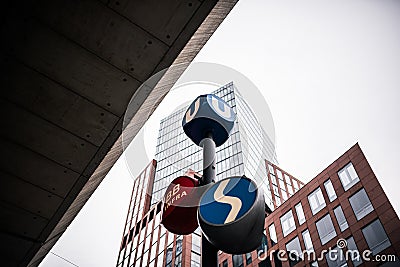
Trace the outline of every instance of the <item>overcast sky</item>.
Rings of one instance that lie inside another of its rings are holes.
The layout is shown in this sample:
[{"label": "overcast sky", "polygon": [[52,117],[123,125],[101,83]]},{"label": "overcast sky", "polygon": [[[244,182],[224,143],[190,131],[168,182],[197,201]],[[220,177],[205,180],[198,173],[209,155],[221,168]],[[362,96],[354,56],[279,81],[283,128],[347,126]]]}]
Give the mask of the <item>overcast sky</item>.
[{"label": "overcast sky", "polygon": [[[260,90],[271,110],[275,125],[277,154],[280,167],[305,182],[310,180],[358,141],[372,168],[398,214],[400,210],[397,167],[400,157],[400,107],[398,103],[400,99],[400,2],[387,0],[289,1],[241,0],[232,11],[199,54],[195,61],[220,63],[237,70],[249,78]],[[122,158],[114,167],[52,250],[56,254],[79,266],[115,266],[132,186],[132,179]],[[50,253],[40,267],[72,265]]]}]

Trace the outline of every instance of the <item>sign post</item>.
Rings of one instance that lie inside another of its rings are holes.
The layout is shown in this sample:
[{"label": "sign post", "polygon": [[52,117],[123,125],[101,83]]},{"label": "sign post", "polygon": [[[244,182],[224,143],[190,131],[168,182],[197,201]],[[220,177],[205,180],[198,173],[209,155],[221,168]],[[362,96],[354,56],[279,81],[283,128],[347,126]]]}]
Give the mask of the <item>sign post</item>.
[{"label": "sign post", "polygon": [[[202,140],[200,144],[202,145],[203,149],[203,172],[202,185],[206,185],[211,183],[215,181],[216,175],[216,152],[215,150],[216,146],[211,133],[209,133],[207,137]],[[202,235],[201,243],[202,249],[201,262],[202,266],[218,266],[218,249],[214,246],[206,239],[204,235]]]},{"label": "sign post", "polygon": [[[220,146],[228,140],[235,123],[236,115],[231,107],[219,97],[210,94],[199,96],[189,107],[182,121],[183,130],[190,139],[197,145],[203,147],[203,175],[199,184],[207,188],[200,198],[197,218],[203,233],[202,238],[202,244],[201,263],[202,267],[218,267],[218,250],[233,254],[243,254],[251,251],[260,245],[261,241],[264,222],[264,199],[262,191],[252,180],[244,176],[227,178],[215,183],[216,173],[216,147]],[[171,218],[180,217],[176,215]]]},{"label": "sign post", "polygon": [[[216,172],[216,146],[222,145],[229,137],[234,125],[236,115],[231,107],[224,101],[220,98],[210,94],[199,96],[189,107],[183,119],[182,124],[184,130],[187,136],[196,144],[203,147],[203,176],[200,185],[204,186],[215,182]],[[218,249],[207,240],[203,234],[202,241],[201,265],[205,267],[218,266]]]}]

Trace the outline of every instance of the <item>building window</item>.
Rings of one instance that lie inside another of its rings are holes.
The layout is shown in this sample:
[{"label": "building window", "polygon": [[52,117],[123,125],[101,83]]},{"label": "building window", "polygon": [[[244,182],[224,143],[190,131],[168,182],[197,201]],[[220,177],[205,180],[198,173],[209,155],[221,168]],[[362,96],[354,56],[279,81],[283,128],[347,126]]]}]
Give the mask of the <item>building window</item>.
[{"label": "building window", "polygon": [[310,203],[311,210],[314,216],[317,213],[326,206],[326,204],[324,198],[322,194],[322,190],[319,188],[318,188],[312,192],[308,197],[309,205]]},{"label": "building window", "polygon": [[326,259],[327,262],[329,267],[343,267],[348,266],[346,260],[345,256],[342,249],[341,249],[336,246],[332,249],[328,251],[325,255]]},{"label": "building window", "polygon": [[285,202],[288,198],[286,191],[282,190],[281,191],[283,202]]},{"label": "building window", "polygon": [[175,254],[176,256],[182,252],[182,244],[183,238],[181,235],[177,237],[176,242],[176,249]]},{"label": "building window", "polygon": [[341,206],[337,206],[334,210],[334,213],[337,221],[339,225],[339,227],[341,231],[342,232],[348,228],[348,224],[342,209]]},{"label": "building window", "polygon": [[308,229],[306,229],[306,230],[302,232],[303,239],[305,246],[306,250],[309,251],[314,251],[314,250],[310,234]]},{"label": "building window", "polygon": [[[195,253],[191,253],[191,267],[200,267],[200,255],[199,255]],[[225,266],[223,262],[223,267],[228,267],[228,264],[226,260],[224,262],[226,261],[226,265]],[[160,265],[156,264],[158,265],[156,266],[162,266]]]},{"label": "building window", "polygon": [[290,177],[286,174],[284,174],[285,180],[288,185],[291,185],[291,181]]},{"label": "building window", "polygon": [[181,267],[182,265],[182,253],[179,254],[179,255],[175,257],[175,265],[173,266],[177,267]]},{"label": "building window", "polygon": [[283,181],[283,179],[282,172],[280,170],[276,169],[276,173],[277,173],[279,179]]},{"label": "building window", "polygon": [[285,184],[283,180],[279,180],[279,186],[281,190],[285,190],[286,192],[285,185]]},{"label": "building window", "polygon": [[304,213],[301,203],[302,202],[298,203],[295,207],[296,212],[299,223],[299,225],[302,225],[305,221],[305,217]]},{"label": "building window", "polygon": [[296,228],[293,216],[292,210],[290,210],[280,218],[281,223],[284,237],[288,235],[290,233]]},{"label": "building window", "polygon": [[316,223],[317,228],[318,232],[322,245],[326,244],[329,241],[336,236],[336,232],[333,225],[331,218],[329,214],[326,215],[318,221]]},{"label": "building window", "polygon": [[275,176],[275,174],[274,169],[272,165],[268,164],[268,169],[270,174]]},{"label": "building window", "polygon": [[373,256],[390,246],[391,244],[381,223],[378,218],[370,224],[364,228],[362,230],[364,236],[367,242],[369,249],[373,252]]},{"label": "building window", "polygon": [[301,261],[302,261],[302,251],[298,237],[296,237],[290,241],[286,244],[286,248],[288,255],[290,266],[293,266]]},{"label": "building window", "polygon": [[233,267],[242,267],[244,266],[243,259],[242,255],[232,255],[232,257]]},{"label": "building window", "polygon": [[252,264],[252,258],[251,253],[247,253],[245,254],[246,258],[246,265],[250,264],[251,262]]},{"label": "building window", "polygon": [[272,252],[273,259],[275,267],[281,267],[283,266],[282,262],[283,263],[281,259],[278,255],[278,251],[273,251],[275,252]]},{"label": "building window", "polygon": [[346,191],[359,181],[359,178],[356,172],[352,163],[350,163],[347,165],[338,172],[338,175],[340,179],[345,191]]},{"label": "building window", "polygon": [[292,182],[296,192],[299,190],[298,182],[296,180],[292,180]]},{"label": "building window", "polygon": [[398,257],[394,255],[393,254],[394,258],[392,258],[389,262],[389,260],[381,265],[379,266],[382,267],[396,267],[400,266],[400,261]]},{"label": "building window", "polygon": [[264,229],[264,231],[261,243],[259,247],[257,249],[257,255],[260,255],[267,252],[268,250],[268,243],[266,235],[266,231]]},{"label": "building window", "polygon": [[275,196],[275,203],[277,207],[281,205],[281,201],[280,198]]},{"label": "building window", "polygon": [[172,262],[173,250],[172,248],[167,248],[166,258],[166,262],[165,266],[169,266],[173,265],[170,263]]},{"label": "building window", "polygon": [[276,179],[274,175],[270,175],[271,181],[274,185],[277,185],[277,183]]},{"label": "building window", "polygon": [[275,196],[278,196],[279,198],[279,191],[277,186],[273,185],[273,189]]},{"label": "building window", "polygon": [[[268,256],[265,260],[261,261],[258,263],[258,267],[272,267],[272,265],[271,261],[269,257]],[[277,266],[276,263],[275,266]]]},{"label": "building window", "polygon": [[287,184],[288,192],[290,195],[290,196],[294,194],[293,189],[291,184]]},{"label": "building window", "polygon": [[201,237],[194,233],[192,235],[192,251],[193,251],[200,254],[201,249],[200,247],[201,241]]},{"label": "building window", "polygon": [[361,254],[360,254],[353,237],[351,236],[350,238],[346,239],[347,243],[347,250],[352,252],[347,254],[349,254],[354,266],[356,267],[362,264]]},{"label": "building window", "polygon": [[374,209],[364,189],[362,189],[356,193],[349,198],[349,201],[354,212],[358,221],[361,219],[374,210]]},{"label": "building window", "polygon": [[276,230],[274,224],[271,224],[269,227],[269,232],[270,238],[272,245],[272,246],[276,244],[277,244],[277,239]]},{"label": "building window", "polygon": [[337,198],[337,196],[335,192],[334,188],[330,179],[328,179],[328,180],[324,182],[324,184],[328,197],[330,201],[331,202]]}]

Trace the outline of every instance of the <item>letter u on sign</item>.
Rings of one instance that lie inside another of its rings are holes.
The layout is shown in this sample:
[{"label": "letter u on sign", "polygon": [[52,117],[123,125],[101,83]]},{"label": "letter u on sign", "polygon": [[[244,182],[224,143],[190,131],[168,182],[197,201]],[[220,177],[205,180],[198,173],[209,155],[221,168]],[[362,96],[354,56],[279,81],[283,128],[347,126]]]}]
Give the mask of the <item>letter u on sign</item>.
[{"label": "letter u on sign", "polygon": [[186,122],[186,123],[192,120],[195,115],[197,114],[199,107],[200,103],[200,99],[197,99],[197,101],[195,103],[193,112],[191,112],[191,109],[189,109],[187,110],[185,118]]},{"label": "letter u on sign", "polygon": [[[215,97],[212,95],[208,95],[209,99],[211,100],[211,104],[216,112],[221,116],[227,119],[230,119],[232,116],[231,112],[231,108],[224,102],[220,101]],[[220,102],[223,107],[223,111],[220,107]]]}]

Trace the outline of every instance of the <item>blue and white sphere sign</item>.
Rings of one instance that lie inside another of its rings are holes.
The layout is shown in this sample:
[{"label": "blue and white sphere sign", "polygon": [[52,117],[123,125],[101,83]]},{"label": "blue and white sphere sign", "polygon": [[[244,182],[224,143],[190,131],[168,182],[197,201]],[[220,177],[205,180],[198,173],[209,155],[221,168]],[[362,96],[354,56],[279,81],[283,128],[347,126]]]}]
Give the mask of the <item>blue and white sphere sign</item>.
[{"label": "blue and white sphere sign", "polygon": [[250,210],[256,199],[257,189],[254,183],[247,179],[244,179],[240,177],[235,177],[223,180],[210,188],[202,197],[200,205],[200,214],[203,220],[204,220],[211,224],[219,225],[233,222],[243,216],[246,212]]},{"label": "blue and white sphere sign", "polygon": [[214,141],[217,147],[222,145],[228,138],[234,126],[236,115],[233,109],[222,99],[212,94],[202,95],[197,98],[191,104],[188,108],[182,121],[183,130],[186,134],[196,145],[200,145],[200,142],[211,133]]},{"label": "blue and white sphere sign", "polygon": [[201,199],[198,214],[199,223],[206,238],[215,246],[219,249],[227,253],[234,254],[241,254],[249,252],[255,249],[261,244],[264,221],[265,217],[264,207],[264,197],[262,192],[250,178],[244,177],[233,177],[224,179],[210,186],[203,195]]}]

